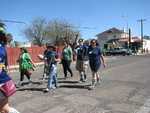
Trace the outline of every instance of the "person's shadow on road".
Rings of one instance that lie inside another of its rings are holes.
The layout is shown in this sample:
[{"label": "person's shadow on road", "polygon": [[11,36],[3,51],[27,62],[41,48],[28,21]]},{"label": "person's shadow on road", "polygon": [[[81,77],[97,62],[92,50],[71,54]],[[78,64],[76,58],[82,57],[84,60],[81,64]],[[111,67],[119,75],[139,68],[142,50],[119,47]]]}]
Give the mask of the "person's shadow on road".
[{"label": "person's shadow on road", "polygon": [[25,88],[21,87],[23,88],[18,88],[17,91],[23,91],[27,90],[32,91],[39,91],[44,92],[42,91],[46,88],[41,88],[29,87]]}]

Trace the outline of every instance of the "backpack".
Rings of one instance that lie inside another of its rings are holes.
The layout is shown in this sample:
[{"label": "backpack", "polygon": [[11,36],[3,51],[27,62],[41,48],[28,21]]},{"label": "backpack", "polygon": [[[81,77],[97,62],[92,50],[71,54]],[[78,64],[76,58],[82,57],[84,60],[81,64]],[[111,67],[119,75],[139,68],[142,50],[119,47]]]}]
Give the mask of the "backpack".
[{"label": "backpack", "polygon": [[50,65],[55,63],[55,61],[56,53],[51,51],[48,51],[45,56],[47,59],[47,63]]},{"label": "backpack", "polygon": [[87,59],[88,61],[88,46],[84,45],[79,47],[78,46],[77,53],[77,59],[86,61]]}]

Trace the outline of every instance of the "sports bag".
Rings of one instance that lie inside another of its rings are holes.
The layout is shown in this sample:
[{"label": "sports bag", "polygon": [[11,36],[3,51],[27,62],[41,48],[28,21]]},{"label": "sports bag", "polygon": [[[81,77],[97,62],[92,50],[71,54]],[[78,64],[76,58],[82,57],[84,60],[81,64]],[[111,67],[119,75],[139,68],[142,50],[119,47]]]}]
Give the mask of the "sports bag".
[{"label": "sports bag", "polygon": [[4,82],[4,86],[3,84],[1,88],[5,96],[8,97],[12,95],[16,92],[16,87],[13,81],[14,80],[11,80],[7,81],[5,84]]}]

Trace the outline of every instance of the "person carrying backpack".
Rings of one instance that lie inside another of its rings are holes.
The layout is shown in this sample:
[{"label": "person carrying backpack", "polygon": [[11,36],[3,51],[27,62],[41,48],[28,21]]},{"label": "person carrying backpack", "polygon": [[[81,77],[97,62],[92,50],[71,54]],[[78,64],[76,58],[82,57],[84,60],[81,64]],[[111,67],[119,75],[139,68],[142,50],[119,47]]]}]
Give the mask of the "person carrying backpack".
[{"label": "person carrying backpack", "polygon": [[79,72],[80,78],[80,82],[85,82],[87,78],[86,71],[88,67],[88,59],[89,61],[88,52],[88,45],[86,42],[84,45],[83,40],[84,39],[79,39],[78,44],[79,42],[79,47],[78,45],[76,49],[77,59],[76,64],[76,68]]},{"label": "person carrying backpack", "polygon": [[51,90],[52,89],[58,88],[57,87],[57,62],[61,61],[60,60],[58,57],[58,56],[55,50],[56,50],[55,46],[54,46],[51,44],[50,43],[47,47],[47,53],[45,55],[45,59],[48,65],[49,76],[48,81],[47,88],[43,91],[47,92]]}]

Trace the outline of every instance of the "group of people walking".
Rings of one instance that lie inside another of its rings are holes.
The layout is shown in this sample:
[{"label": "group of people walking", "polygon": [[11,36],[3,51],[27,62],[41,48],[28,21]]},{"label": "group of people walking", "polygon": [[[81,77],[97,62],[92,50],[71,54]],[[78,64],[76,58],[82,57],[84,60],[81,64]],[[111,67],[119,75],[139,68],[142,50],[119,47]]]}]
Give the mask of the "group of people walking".
[{"label": "group of people walking", "polygon": [[[86,82],[87,78],[87,70],[89,65],[92,73],[92,83],[90,88],[92,89],[98,84],[99,84],[101,79],[99,74],[98,71],[101,65],[101,63],[104,67],[106,66],[105,61],[96,39],[92,39],[90,43],[90,45],[88,41],[84,41],[83,39],[79,39],[78,42],[78,44],[75,49],[76,57],[76,68],[79,73],[80,78],[79,82]],[[73,77],[74,75],[72,70],[70,66],[71,66],[71,62],[73,61],[73,51],[69,43],[65,42],[64,43],[64,47],[61,54],[61,57],[58,57],[58,54],[55,49],[56,49],[54,45],[51,44],[47,46],[46,54],[44,51],[44,56],[43,60],[45,60],[48,71],[48,84],[46,89],[45,90],[45,91],[49,91],[58,87],[57,82],[57,64],[58,62],[62,64],[64,75],[65,80],[68,76]],[[68,74],[69,71],[69,76]]]},{"label": "group of people walking", "polygon": [[84,39],[79,39],[78,44],[79,42],[79,45],[76,50],[77,55],[76,68],[79,71],[80,79],[81,82],[85,82],[87,78],[87,72],[88,64],[89,64],[92,74],[92,83],[91,88],[94,88],[97,83],[101,83],[100,82],[101,79],[99,74],[98,71],[102,63],[104,67],[106,66],[103,55],[102,54],[101,49],[99,47],[98,43],[96,39],[92,39],[90,42],[90,44],[86,41],[82,40]]}]

